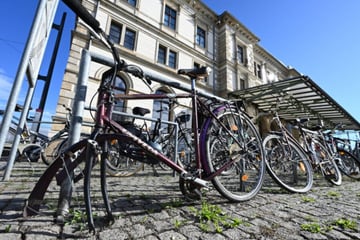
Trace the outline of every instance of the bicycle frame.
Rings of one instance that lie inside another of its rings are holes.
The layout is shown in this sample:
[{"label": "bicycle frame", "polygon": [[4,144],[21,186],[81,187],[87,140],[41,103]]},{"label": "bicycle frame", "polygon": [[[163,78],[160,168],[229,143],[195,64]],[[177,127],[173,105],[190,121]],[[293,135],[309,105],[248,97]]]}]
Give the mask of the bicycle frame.
[{"label": "bicycle frame", "polygon": [[[199,122],[197,108],[199,104],[206,112],[211,119],[216,119],[216,114],[207,106],[197,97],[195,84],[196,78],[191,78],[191,93],[177,94],[133,94],[129,95],[125,94],[119,94],[113,95],[112,92],[107,90],[99,92],[96,120],[96,129],[91,137],[91,138],[95,139],[100,130],[110,126],[120,133],[130,138],[130,140],[138,145],[149,154],[154,156],[174,170],[182,175],[186,174],[186,170],[184,169],[166,156],[154,149],[145,142],[126,129],[126,127],[111,119],[113,106],[113,99],[130,100],[162,99],[189,98],[192,100],[192,128],[194,136],[196,166],[199,171],[204,168],[206,177],[203,180],[210,180],[221,173],[223,169],[220,169],[210,175],[210,171],[208,166],[204,165],[205,161],[201,159],[205,157],[200,151],[200,138],[198,122]],[[239,144],[241,143],[234,137],[232,138]],[[219,124],[223,126],[222,122],[218,121]],[[232,134],[229,130],[228,132],[232,137]],[[230,161],[228,165],[233,164]]]}]

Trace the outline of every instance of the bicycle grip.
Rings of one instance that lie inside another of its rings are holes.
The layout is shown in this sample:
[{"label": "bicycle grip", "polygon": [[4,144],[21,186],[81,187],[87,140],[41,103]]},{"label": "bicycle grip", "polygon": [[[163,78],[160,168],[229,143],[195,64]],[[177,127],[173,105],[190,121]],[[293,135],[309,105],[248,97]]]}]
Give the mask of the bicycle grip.
[{"label": "bicycle grip", "polygon": [[95,17],[92,16],[88,11],[79,1],[80,0],[63,0],[63,2],[87,24],[96,32],[101,34],[102,30],[100,27],[100,24]]}]

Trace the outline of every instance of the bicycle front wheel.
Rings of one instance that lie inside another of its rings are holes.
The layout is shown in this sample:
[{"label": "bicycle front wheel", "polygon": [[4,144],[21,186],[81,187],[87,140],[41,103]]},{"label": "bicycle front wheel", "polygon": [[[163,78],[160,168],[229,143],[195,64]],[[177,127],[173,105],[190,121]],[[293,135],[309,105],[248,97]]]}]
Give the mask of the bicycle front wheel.
[{"label": "bicycle front wheel", "polygon": [[317,166],[320,170],[327,181],[334,185],[341,185],[342,181],[342,175],[335,161],[335,159],[327,150],[323,144],[322,144],[318,141],[314,139],[313,140],[313,146],[315,154],[315,159]]},{"label": "bicycle front wheel", "polygon": [[311,188],[313,183],[313,174],[312,167],[305,152],[289,137],[287,143],[282,136],[274,135],[271,134],[265,137],[263,141],[263,145],[266,157],[265,160],[267,171],[272,178],[282,187],[291,192],[300,193],[308,192]]},{"label": "bicycle front wheel", "polygon": [[338,161],[338,166],[341,172],[342,172],[347,176],[350,178],[357,180],[360,180],[360,163],[358,159],[348,151],[342,149],[338,149],[337,152],[338,156],[340,159],[339,163]]},{"label": "bicycle front wheel", "polygon": [[261,138],[251,120],[245,115],[237,112],[233,109],[222,108],[215,110],[217,118],[209,119],[205,124],[206,137],[205,142],[205,150],[206,160],[210,173],[217,175],[211,180],[214,186],[222,196],[229,200],[238,202],[249,200],[255,196],[261,188],[263,182],[265,169],[264,154]]}]

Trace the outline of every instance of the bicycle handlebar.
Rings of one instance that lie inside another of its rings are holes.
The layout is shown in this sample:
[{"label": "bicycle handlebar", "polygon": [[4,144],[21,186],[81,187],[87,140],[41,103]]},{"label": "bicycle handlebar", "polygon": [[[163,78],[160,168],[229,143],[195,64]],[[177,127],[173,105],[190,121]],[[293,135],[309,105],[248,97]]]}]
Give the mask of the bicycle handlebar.
[{"label": "bicycle handlebar", "polygon": [[100,24],[95,17],[94,17],[88,12],[86,8],[82,6],[80,2],[77,0],[63,0],[64,3],[73,11],[87,24],[92,28],[95,32],[100,33],[103,31],[100,27]]}]

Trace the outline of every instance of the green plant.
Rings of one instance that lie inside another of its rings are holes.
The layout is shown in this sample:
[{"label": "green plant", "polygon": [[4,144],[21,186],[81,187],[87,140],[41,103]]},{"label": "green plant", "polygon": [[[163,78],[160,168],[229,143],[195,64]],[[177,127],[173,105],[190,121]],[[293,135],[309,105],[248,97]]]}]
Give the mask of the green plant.
[{"label": "green plant", "polygon": [[311,222],[313,223],[307,223],[301,224],[301,229],[305,231],[307,231],[313,233],[318,233],[322,232],[322,229],[319,223]]},{"label": "green plant", "polygon": [[341,218],[332,222],[332,225],[340,227],[343,229],[346,229],[357,230],[357,222],[355,221],[344,218]]},{"label": "green plant", "polygon": [[5,228],[5,233],[9,233],[11,229],[11,225],[7,225]]},{"label": "green plant", "polygon": [[69,218],[65,221],[65,225],[75,225],[77,226],[79,231],[81,231],[85,228],[86,216],[86,212],[84,211],[70,209],[69,214],[70,218]]},{"label": "green plant", "polygon": [[243,221],[237,218],[233,218],[225,214],[219,206],[208,204],[207,202],[203,201],[201,207],[202,208],[198,210],[193,207],[190,208],[191,211],[194,212],[195,216],[199,219],[200,224],[200,228],[204,231],[207,232],[211,231],[211,229],[210,225],[212,225],[216,232],[220,233],[222,232],[224,228],[233,228],[239,226],[242,222]]},{"label": "green plant", "polygon": [[176,226],[174,227],[178,229],[179,228],[187,222],[185,220],[181,221],[177,219],[175,219],[174,225]]},{"label": "green plant", "polygon": [[316,201],[315,198],[306,196],[303,196],[302,199],[303,202],[315,202]]},{"label": "green plant", "polygon": [[335,191],[328,191],[327,194],[328,197],[333,197],[337,198],[341,196],[341,194]]}]

